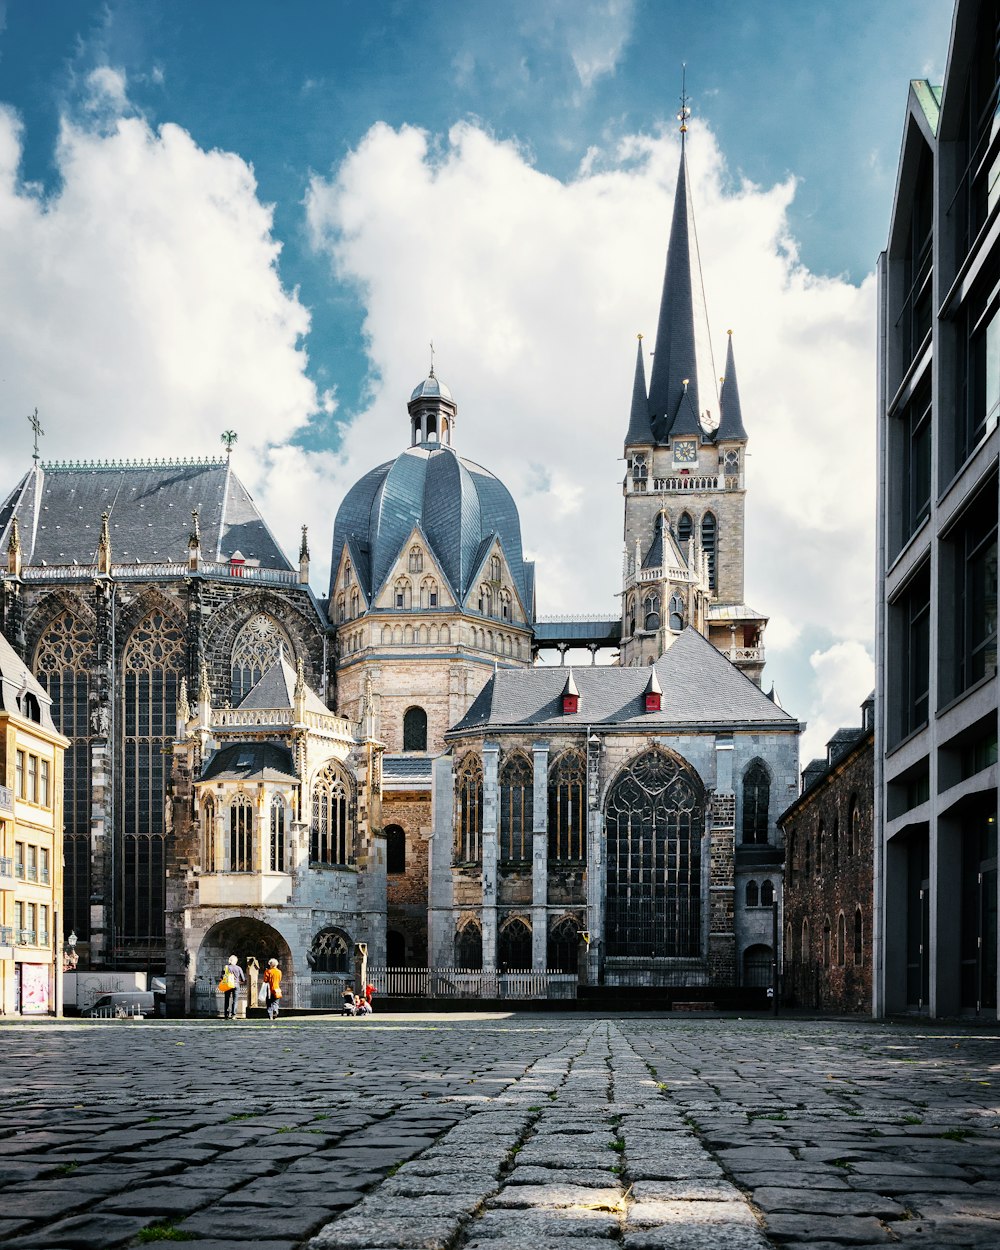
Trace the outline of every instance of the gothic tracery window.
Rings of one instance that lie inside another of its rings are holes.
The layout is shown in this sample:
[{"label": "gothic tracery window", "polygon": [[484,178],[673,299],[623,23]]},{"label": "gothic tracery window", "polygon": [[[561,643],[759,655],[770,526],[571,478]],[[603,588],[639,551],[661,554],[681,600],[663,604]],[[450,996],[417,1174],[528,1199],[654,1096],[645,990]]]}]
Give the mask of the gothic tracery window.
[{"label": "gothic tracery window", "polygon": [[287,635],[274,619],[265,613],[255,613],[239,631],[233,645],[231,662],[232,682],[232,703],[237,706],[249,692],[260,680],[263,675],[278,659],[282,646],[288,659],[294,663],[294,654]]},{"label": "gothic tracery window", "polygon": [[336,928],[329,928],[320,931],[313,939],[307,961],[312,970],[319,973],[352,974],[352,960],[353,946],[348,935]]},{"label": "gothic tracery window", "polygon": [[660,628],[660,602],[659,593],[651,592],[643,598],[643,628],[647,631],[654,631]]},{"label": "gothic tracery window", "polygon": [[117,919],[120,941],[142,943],[164,938],[166,822],[164,796],[167,790],[168,748],[175,735],[177,694],[184,661],[183,631],[160,609],[155,609],[138,623],[126,643],[122,660],[123,679],[121,686],[122,769],[118,823],[122,839],[118,882]]},{"label": "gothic tracery window", "polygon": [[500,931],[498,950],[498,960],[501,970],[530,970],[532,966],[532,935],[530,925],[523,919],[518,917],[508,922]]},{"label": "gothic tracery window", "polygon": [[252,801],[245,793],[241,792],[234,797],[229,808],[229,846],[228,871],[245,873],[254,871],[254,810]]},{"label": "gothic tracery window", "polygon": [[279,795],[274,795],[271,802],[270,813],[270,871],[282,873],[286,871],[285,820],[286,810],[283,798]]},{"label": "gothic tracery window", "polygon": [[532,856],[533,794],[533,772],[531,764],[524,755],[517,753],[508,757],[501,766],[499,775],[500,827],[499,849],[501,859],[513,862],[530,861]]},{"label": "gothic tracery window", "polygon": [[550,766],[548,781],[548,856],[550,860],[584,860],[586,855],[586,765],[583,756],[576,752],[565,752]]},{"label": "gothic tracery window", "polygon": [[394,584],[393,599],[393,606],[397,609],[403,610],[410,609],[412,605],[412,587],[409,578],[405,577],[399,577]]},{"label": "gothic tracery window", "polygon": [[747,844],[764,844],[768,842],[770,789],[770,776],[766,767],[761,760],[753,760],[743,775],[742,799],[743,803],[742,818],[742,843]]},{"label": "gothic tracery window", "polygon": [[205,798],[201,812],[202,857],[201,862],[203,871],[207,873],[213,873],[217,871],[215,805],[213,797],[209,794]]},{"label": "gothic tracery window", "polygon": [[412,546],[409,552],[408,561],[408,571],[411,573],[418,573],[423,571],[423,552],[419,546]]},{"label": "gothic tracery window", "polygon": [[91,748],[93,729],[90,718],[92,676],[97,660],[92,627],[69,612],[63,612],[54,618],[42,633],[35,651],[33,671],[52,699],[51,714],[56,728],[71,740],[64,756],[64,864],[63,887],[64,927],[85,941],[90,938],[90,884]]},{"label": "gothic tracery window", "polygon": [[552,971],[574,974],[578,972],[578,959],[580,939],[580,932],[583,927],[580,922],[571,917],[566,917],[554,924],[548,935],[546,958],[546,967]]},{"label": "gothic tracery window", "polygon": [[480,970],[483,964],[482,933],[480,926],[474,921],[468,921],[455,935],[455,965],[457,969],[472,970]]},{"label": "gothic tracery window", "polygon": [[672,632],[681,632],[684,628],[685,618],[684,601],[679,594],[675,594],[670,598],[669,611],[669,625]]},{"label": "gothic tracery window", "polygon": [[331,763],[319,773],[312,791],[312,816],[310,832],[310,859],[312,863],[342,866],[352,863],[354,856],[353,799],[349,782],[335,764]]},{"label": "gothic tracery window", "polygon": [[696,774],[678,756],[654,748],[637,757],[619,774],[610,788],[605,811],[607,846],[607,955],[640,956],[697,956],[701,943],[701,842],[704,820],[703,788]]},{"label": "gothic tracery window", "polygon": [[469,753],[462,760],[456,775],[457,835],[456,857],[460,863],[478,863],[481,859],[481,838],[483,811],[483,774],[481,761],[475,753]]}]

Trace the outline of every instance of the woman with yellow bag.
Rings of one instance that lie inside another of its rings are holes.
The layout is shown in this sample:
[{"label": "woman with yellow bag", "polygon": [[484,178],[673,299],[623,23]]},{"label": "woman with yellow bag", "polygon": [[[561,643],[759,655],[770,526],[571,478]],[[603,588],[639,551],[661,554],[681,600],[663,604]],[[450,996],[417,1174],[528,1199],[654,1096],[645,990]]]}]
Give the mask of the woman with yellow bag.
[{"label": "woman with yellow bag", "polygon": [[240,985],[245,983],[245,975],[238,963],[237,956],[233,953],[225,966],[218,987],[220,991],[224,993],[224,1018],[234,1020],[236,1016],[236,1008]]}]

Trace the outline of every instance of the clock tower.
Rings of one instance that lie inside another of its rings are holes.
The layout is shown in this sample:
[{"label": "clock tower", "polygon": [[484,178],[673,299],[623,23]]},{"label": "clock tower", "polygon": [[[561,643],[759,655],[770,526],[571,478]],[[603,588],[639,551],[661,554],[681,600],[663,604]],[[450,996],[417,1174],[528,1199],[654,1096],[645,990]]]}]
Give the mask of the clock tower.
[{"label": "clock tower", "polygon": [[682,123],[682,145],[651,373],[647,390],[643,338],[639,336],[629,424],[625,439],[624,530],[621,666],[647,665],[664,653],[688,624],[703,634],[759,685],[764,659],[762,636],[767,620],[744,602],[744,533],[746,432],[743,426],[731,331],[728,337],[725,373],[720,387],[714,364],[688,175]]}]

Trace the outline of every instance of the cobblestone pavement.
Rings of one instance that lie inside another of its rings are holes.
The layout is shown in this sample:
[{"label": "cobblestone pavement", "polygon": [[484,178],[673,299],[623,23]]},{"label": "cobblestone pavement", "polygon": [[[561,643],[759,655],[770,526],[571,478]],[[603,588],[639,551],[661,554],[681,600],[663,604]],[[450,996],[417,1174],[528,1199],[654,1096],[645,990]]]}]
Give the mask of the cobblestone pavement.
[{"label": "cobblestone pavement", "polygon": [[665,1017],[624,1020],[522,1015],[259,1022],[73,1022],[0,1025],[0,1246],[36,1250],[130,1246],[163,1240],[198,1240],[215,1250],[251,1244],[259,1250],[580,1250],[763,1250],[767,1247],[1000,1247],[1000,1030],[832,1022]]}]

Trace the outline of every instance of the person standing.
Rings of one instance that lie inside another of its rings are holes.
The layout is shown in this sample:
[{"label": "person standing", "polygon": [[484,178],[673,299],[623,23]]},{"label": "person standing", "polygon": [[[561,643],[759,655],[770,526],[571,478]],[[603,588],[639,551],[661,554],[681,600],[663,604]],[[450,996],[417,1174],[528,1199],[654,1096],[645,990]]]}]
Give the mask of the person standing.
[{"label": "person standing", "polygon": [[262,979],[267,988],[267,994],[266,1007],[268,1016],[273,1023],[276,1018],[279,1010],[279,1001],[282,996],[280,986],[282,974],[279,968],[277,959],[271,957]]},{"label": "person standing", "polygon": [[224,991],[224,1018],[234,1020],[236,1016],[236,1009],[240,986],[245,983],[246,978],[243,969],[239,966],[237,957],[234,953],[229,958],[222,975],[220,986]]}]

